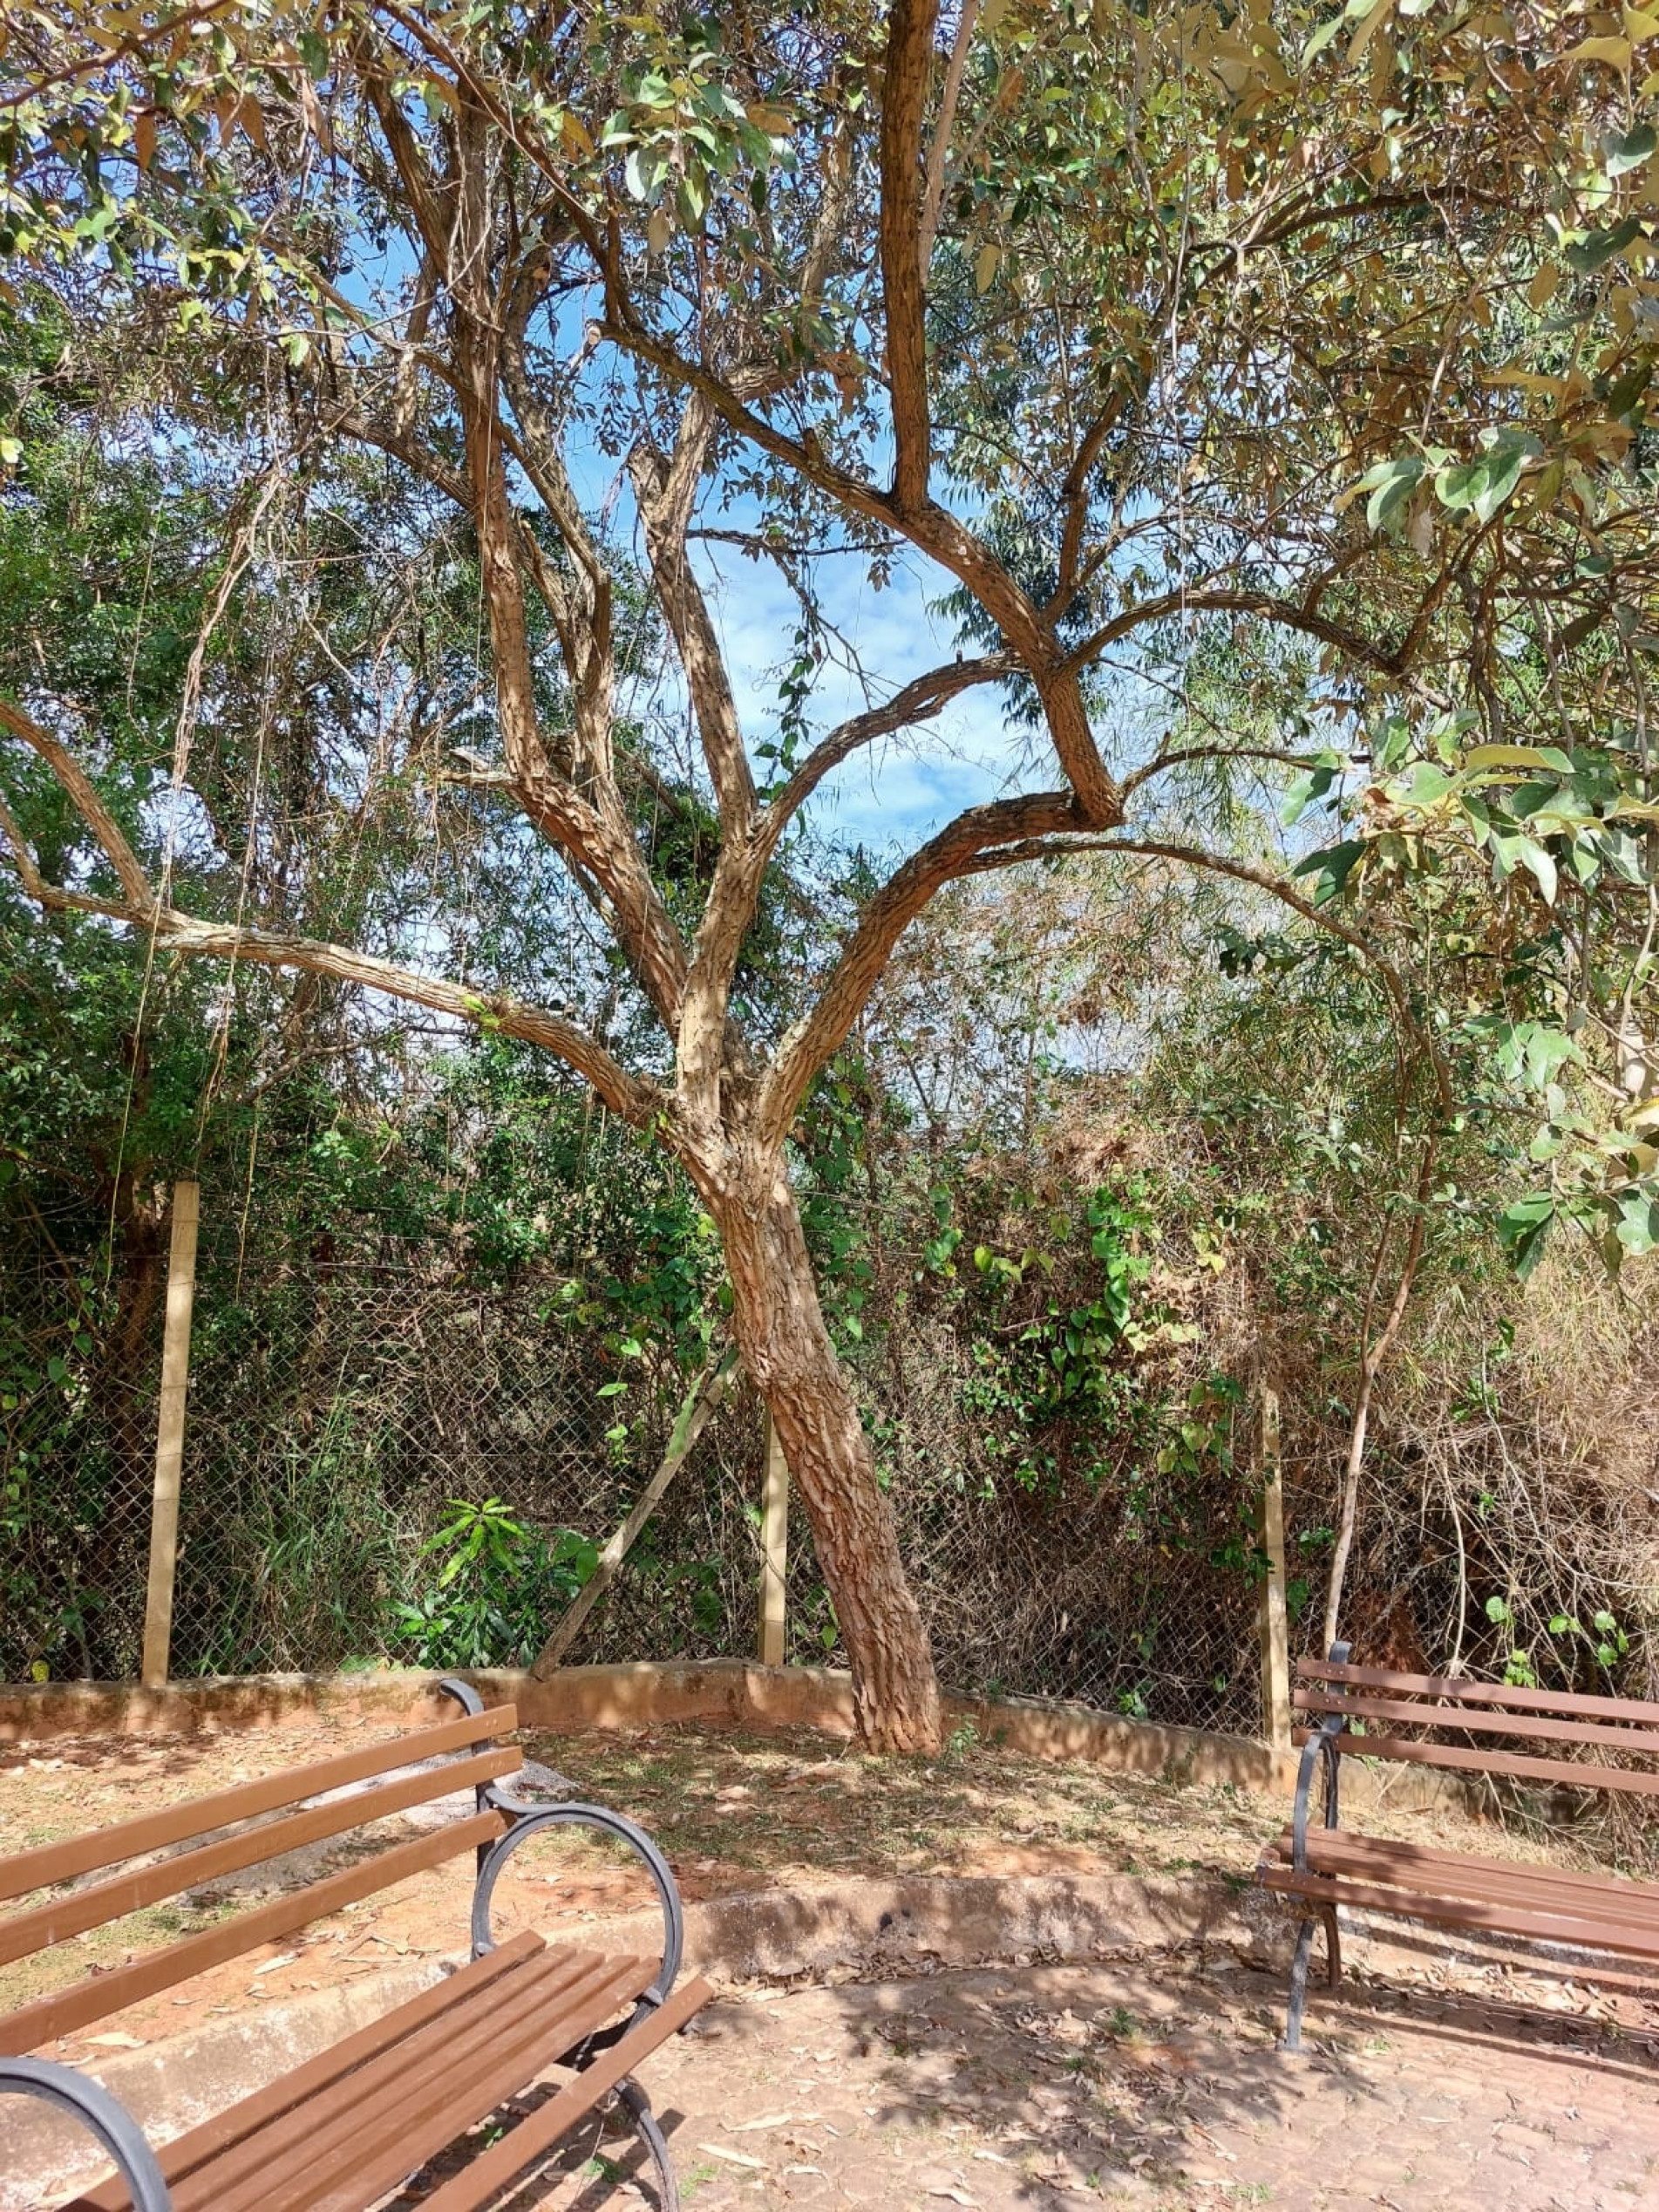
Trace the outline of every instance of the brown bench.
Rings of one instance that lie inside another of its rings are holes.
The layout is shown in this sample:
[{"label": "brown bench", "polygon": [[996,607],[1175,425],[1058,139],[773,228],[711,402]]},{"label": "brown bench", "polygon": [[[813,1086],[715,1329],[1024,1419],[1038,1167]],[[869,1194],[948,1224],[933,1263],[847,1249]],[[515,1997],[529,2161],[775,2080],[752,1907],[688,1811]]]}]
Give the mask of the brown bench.
[{"label": "brown bench", "polygon": [[[1350,1645],[1334,1644],[1328,1661],[1298,1660],[1292,1705],[1305,1719],[1294,1739],[1303,1746],[1291,1826],[1266,1849],[1257,1868],[1260,1883],[1293,1901],[1303,1916],[1293,1962],[1285,2049],[1298,2049],[1315,1925],[1325,1926],[1329,1986],[1339,1985],[1341,1969],[1336,1909],[1343,1905],[1452,1929],[1529,1938],[1586,1952],[1659,1962],[1659,1886],[1425,1848],[1358,1834],[1339,1825],[1340,1760],[1346,1755],[1568,1787],[1659,1794],[1659,1704],[1377,1670],[1350,1664]],[[1309,1827],[1309,1798],[1315,1771],[1324,1765],[1324,1827]],[[1532,1745],[1602,1753],[1602,1758],[1540,1754]],[[1594,1979],[1594,1966],[1575,1957],[1562,1971]],[[1646,1764],[1612,1764],[1607,1753]]]},{"label": "brown bench", "polygon": [[[362,2212],[559,2062],[572,2078],[427,2197],[424,2212],[477,2212],[615,2093],[647,2149],[663,2212],[678,2204],[665,2142],[631,2070],[696,2013],[711,1993],[701,1979],[676,1992],[683,1924],[673,1875],[649,1836],[619,1815],[582,1802],[525,1803],[500,1786],[523,1763],[517,1749],[494,1742],[517,1725],[513,1706],[486,1711],[471,1685],[448,1678],[439,1688],[463,1708],[460,1718],[0,1861],[0,1900],[46,1889],[46,1900],[0,1920],[0,1964],[28,1957],[155,1902],[466,1787],[474,1791],[474,1810],[187,1937],[36,1998],[0,2018],[0,2089],[39,2096],[77,2117],[109,2154],[117,2178],[74,2199],[73,2212]],[[446,1977],[264,2088],[157,2150],[111,2092],[73,2066],[20,2055],[468,1851],[477,1853],[470,1959]],[[567,1825],[598,1830],[629,1845],[649,1871],[664,1916],[664,1947],[657,1958],[554,1947],[527,1932],[495,1946],[491,1931],[491,1897],[506,1860],[529,1835]],[[88,1883],[80,1878],[126,1863],[126,1870]]]}]

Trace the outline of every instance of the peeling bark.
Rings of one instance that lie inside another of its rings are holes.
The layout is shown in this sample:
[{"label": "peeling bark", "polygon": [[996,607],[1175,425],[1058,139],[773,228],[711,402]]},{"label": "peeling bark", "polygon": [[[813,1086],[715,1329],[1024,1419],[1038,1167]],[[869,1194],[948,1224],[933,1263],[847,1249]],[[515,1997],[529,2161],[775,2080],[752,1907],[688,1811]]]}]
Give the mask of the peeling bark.
[{"label": "peeling bark", "polygon": [[796,1200],[780,1158],[751,1157],[738,1174],[703,1191],[723,1236],[734,1297],[732,1325],[746,1366],[767,1406],[807,1512],[850,1664],[860,1736],[873,1750],[904,1753],[935,1752],[942,1740],[941,1707],[928,1633],[904,1573],[892,1512],[880,1485],[853,1392],[830,1338],[819,1302]]}]

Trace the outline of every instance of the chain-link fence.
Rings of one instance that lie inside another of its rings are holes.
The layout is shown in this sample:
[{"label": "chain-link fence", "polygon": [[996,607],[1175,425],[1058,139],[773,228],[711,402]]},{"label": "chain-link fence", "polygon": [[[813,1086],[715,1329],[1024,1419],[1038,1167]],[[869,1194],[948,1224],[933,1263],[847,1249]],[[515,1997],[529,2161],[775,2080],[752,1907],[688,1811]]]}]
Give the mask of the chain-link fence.
[{"label": "chain-link fence", "polygon": [[[302,1246],[207,1209],[199,1254],[171,1650],[175,1675],[327,1670],[422,1652],[408,1625],[440,1582],[446,1555],[429,1548],[452,1501],[495,1500],[527,1529],[603,1542],[626,1515],[663,1450],[685,1378],[631,1365],[624,1395],[613,1353],[532,1270],[509,1281],[480,1279],[460,1242],[389,1235],[362,1222]],[[1239,1521],[1239,1485],[1222,1486],[1210,1526],[1183,1490],[1180,1514],[1128,1446],[1116,1480],[991,1480],[974,1423],[971,1351],[938,1316],[925,1328],[894,1333],[859,1378],[905,1556],[948,1687],[1076,1699],[1155,1719],[1254,1731],[1260,1713],[1253,1560]],[[135,1676],[142,1637],[165,1277],[160,1243],[137,1276],[76,1292],[98,1303],[99,1358],[55,1393],[57,1424],[11,1437],[0,1672]],[[720,1409],[568,1654],[571,1661],[749,1655],[755,1648],[763,1434],[753,1392],[739,1385]],[[786,1657],[797,1664],[842,1660],[833,1609],[798,1501],[791,1512]],[[75,1302],[47,1274],[31,1285],[37,1351]],[[562,1606],[549,1596],[541,1617],[550,1630]]]},{"label": "chain-link fence", "polygon": [[32,1205],[0,1269],[0,1676],[9,1679],[54,1672],[114,1679],[133,1673],[142,1630],[156,1436],[166,1272],[164,1241],[156,1224],[141,1221],[127,1241],[119,1272],[88,1253],[85,1221],[68,1208],[59,1216]]}]

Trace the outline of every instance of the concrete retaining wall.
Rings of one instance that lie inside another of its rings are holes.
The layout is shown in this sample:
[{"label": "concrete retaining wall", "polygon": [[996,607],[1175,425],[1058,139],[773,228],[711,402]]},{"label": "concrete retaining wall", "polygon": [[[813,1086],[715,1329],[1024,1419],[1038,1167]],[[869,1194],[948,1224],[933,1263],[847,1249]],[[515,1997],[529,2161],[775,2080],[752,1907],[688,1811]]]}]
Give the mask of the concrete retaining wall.
[{"label": "concrete retaining wall", "polygon": [[[522,1726],[567,1733],[692,1719],[755,1731],[803,1726],[846,1739],[854,1727],[850,1679],[843,1671],[806,1668],[771,1669],[738,1660],[572,1666],[543,1683],[520,1671],[466,1675],[491,1701],[515,1703]],[[84,1683],[0,1685],[0,1744],[36,1741],[60,1735],[170,1734],[274,1726],[318,1711],[384,1716],[389,1729],[452,1713],[448,1700],[435,1701],[431,1672],[390,1669],[346,1675],[194,1679],[157,1689]],[[1251,1739],[1133,1720],[1079,1705],[1037,1699],[946,1698],[950,1726],[971,1725],[982,1742],[1026,1756],[1160,1777],[1177,1784],[1220,1785],[1287,1796],[1295,1786],[1295,1761]],[[1397,1808],[1471,1805],[1471,1795],[1453,1776],[1405,1766],[1377,1773],[1351,1759],[1343,1763],[1343,1801],[1359,1806],[1383,1795]]]},{"label": "concrete retaining wall", "polygon": [[[825,1669],[770,1669],[733,1659],[696,1664],[652,1663],[567,1668],[543,1683],[520,1671],[467,1676],[491,1701],[513,1702],[523,1726],[567,1732],[697,1719],[761,1731],[799,1725],[847,1738],[854,1726],[850,1679],[845,1672]],[[318,1711],[384,1715],[390,1725],[406,1725],[432,1714],[434,1676],[417,1671],[388,1670],[344,1676],[209,1678],[173,1683],[162,1689],[78,1683],[0,1686],[0,1742],[19,1743],[62,1735],[185,1733],[269,1726]],[[1243,1738],[1134,1721],[1079,1705],[1035,1700],[949,1698],[946,1703],[951,1727],[971,1725],[982,1740],[1030,1757],[1078,1760],[1184,1781],[1227,1782],[1250,1788],[1275,1787],[1290,1772],[1265,1746]]]}]

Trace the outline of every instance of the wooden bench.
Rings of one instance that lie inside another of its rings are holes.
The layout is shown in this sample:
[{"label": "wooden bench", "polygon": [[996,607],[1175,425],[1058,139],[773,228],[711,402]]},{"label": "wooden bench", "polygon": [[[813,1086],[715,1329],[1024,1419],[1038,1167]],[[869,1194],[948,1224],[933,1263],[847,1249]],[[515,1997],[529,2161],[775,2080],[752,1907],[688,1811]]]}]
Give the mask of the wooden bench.
[{"label": "wooden bench", "polygon": [[[1340,1825],[1340,1761],[1344,1755],[1520,1780],[1554,1787],[1659,1794],[1659,1704],[1377,1670],[1350,1664],[1350,1645],[1333,1644],[1329,1661],[1298,1660],[1292,1705],[1306,1720],[1294,1733],[1302,1749],[1291,1826],[1265,1850],[1257,1870],[1261,1885],[1295,1902],[1303,1916],[1293,1962],[1285,2049],[1298,2049],[1315,1925],[1325,1926],[1329,1986],[1337,1987],[1342,1974],[1336,1909],[1343,1905],[1469,1932],[1528,1937],[1582,1951],[1659,1962],[1659,1885],[1433,1849],[1349,1831]],[[1324,1766],[1324,1827],[1309,1829],[1309,1799],[1315,1772]],[[1615,1764],[1607,1759],[1541,1755],[1533,1745],[1614,1753],[1645,1764]],[[1560,1970],[1594,1979],[1594,1966],[1575,1958]]]},{"label": "wooden bench", "polygon": [[[0,1900],[49,1889],[45,1901],[0,1920],[0,1964],[28,1957],[143,1907],[463,1788],[473,1790],[475,1809],[168,1945],[42,1996],[0,2018],[0,2089],[39,2096],[74,2115],[105,2147],[117,2177],[73,2200],[75,2212],[363,2212],[557,2062],[573,2077],[425,2199],[425,2212],[473,2212],[500,2194],[614,2093],[646,2147],[663,2212],[678,2204],[665,2142],[631,2070],[690,2019],[711,1993],[701,1979],[676,1992],[683,1928],[678,1893],[665,1861],[643,1830],[605,1808],[580,1802],[526,1803],[500,1786],[523,1763],[516,1748],[494,1743],[517,1725],[513,1706],[486,1711],[470,1685],[448,1678],[438,1687],[462,1708],[460,1718],[0,1861]],[[273,2083],[157,2150],[111,2092],[73,2066],[20,2055],[469,1851],[477,1855],[469,1960],[452,1974]],[[530,1835],[568,1826],[595,1829],[628,1844],[647,1868],[664,1916],[664,1946],[656,1958],[554,1947],[528,1932],[496,1945],[491,1931],[492,1896],[506,1861]],[[87,1884],[79,1878],[126,1863],[126,1870]]]}]

